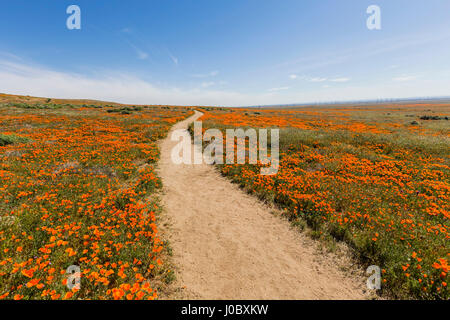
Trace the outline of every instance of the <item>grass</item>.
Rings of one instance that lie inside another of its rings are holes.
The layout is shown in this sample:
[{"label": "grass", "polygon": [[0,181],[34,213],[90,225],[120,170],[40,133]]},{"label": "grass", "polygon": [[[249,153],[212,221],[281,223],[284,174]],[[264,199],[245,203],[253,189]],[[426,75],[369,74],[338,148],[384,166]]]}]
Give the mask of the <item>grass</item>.
[{"label": "grass", "polygon": [[13,144],[24,143],[29,141],[29,139],[28,138],[19,136],[15,134],[0,134],[0,147]]}]

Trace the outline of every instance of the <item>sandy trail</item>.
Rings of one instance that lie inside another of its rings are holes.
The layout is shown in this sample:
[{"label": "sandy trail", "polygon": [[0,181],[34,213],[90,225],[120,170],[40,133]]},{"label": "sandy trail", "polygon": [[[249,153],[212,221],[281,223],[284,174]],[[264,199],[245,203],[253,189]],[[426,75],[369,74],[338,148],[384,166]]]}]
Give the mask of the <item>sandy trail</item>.
[{"label": "sandy trail", "polygon": [[[162,200],[170,226],[165,232],[171,243],[178,285],[185,287],[183,295],[168,298],[209,299],[365,299],[364,286],[360,278],[343,273],[332,258],[319,255],[314,241],[292,229],[288,222],[271,214],[269,208],[255,198],[245,193],[221,175],[210,165],[176,165],[171,162],[171,149],[178,143],[171,140],[171,132],[161,144],[161,159],[159,165],[159,173],[162,178],[164,189]],[[175,125],[171,130],[187,128],[189,123],[199,118],[202,114],[197,111],[194,116]],[[185,134],[190,136],[186,129]]]}]

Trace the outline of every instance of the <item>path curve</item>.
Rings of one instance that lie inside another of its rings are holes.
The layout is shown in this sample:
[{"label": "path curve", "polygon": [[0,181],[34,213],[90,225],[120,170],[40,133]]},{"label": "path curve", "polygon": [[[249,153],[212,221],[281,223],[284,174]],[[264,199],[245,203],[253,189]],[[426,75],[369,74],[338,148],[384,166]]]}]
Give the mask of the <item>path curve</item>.
[{"label": "path curve", "polygon": [[[168,137],[160,143],[161,157],[158,170],[163,183],[162,203],[165,209],[165,215],[170,225],[165,232],[173,251],[173,261],[175,265],[178,285],[185,288],[181,298],[193,299],[365,299],[363,284],[360,278],[347,275],[339,269],[334,261],[319,255],[313,241],[291,228],[288,222],[270,213],[270,209],[254,197],[247,194],[223,177],[211,165],[176,165],[171,160],[171,151],[178,141],[171,141],[171,131]],[[184,129],[184,134],[188,136],[187,128],[190,123],[200,117],[203,113],[196,111],[195,115],[175,125],[171,130]],[[194,152],[200,152],[195,148]]]}]

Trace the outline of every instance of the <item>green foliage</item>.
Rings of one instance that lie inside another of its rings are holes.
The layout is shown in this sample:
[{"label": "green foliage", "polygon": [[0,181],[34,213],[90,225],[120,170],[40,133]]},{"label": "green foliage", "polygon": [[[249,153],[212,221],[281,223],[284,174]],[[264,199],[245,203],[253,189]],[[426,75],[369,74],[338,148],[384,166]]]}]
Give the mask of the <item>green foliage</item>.
[{"label": "green foliage", "polygon": [[7,134],[9,135],[4,134],[0,134],[0,146],[4,146],[12,144],[23,143],[25,143],[29,141],[30,139],[13,134]]}]

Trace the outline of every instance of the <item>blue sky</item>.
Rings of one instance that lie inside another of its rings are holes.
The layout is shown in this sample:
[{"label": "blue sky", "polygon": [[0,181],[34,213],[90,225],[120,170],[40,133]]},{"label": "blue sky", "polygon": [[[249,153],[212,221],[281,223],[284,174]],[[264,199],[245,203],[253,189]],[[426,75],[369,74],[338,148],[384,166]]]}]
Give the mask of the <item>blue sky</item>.
[{"label": "blue sky", "polygon": [[[0,92],[66,98],[91,98],[121,102],[147,104],[211,105],[250,105],[275,104],[450,95],[450,2],[445,0],[412,1],[396,0],[319,0],[311,1],[289,0],[189,0],[130,1],[112,0],[37,0],[2,0],[0,14]],[[81,8],[81,30],[68,30],[66,26],[67,7],[74,4]],[[381,30],[370,30],[366,27],[367,7],[374,4],[381,8]]]}]

